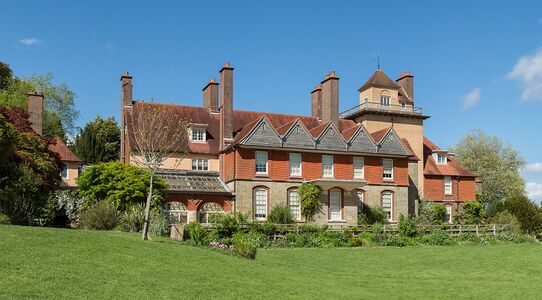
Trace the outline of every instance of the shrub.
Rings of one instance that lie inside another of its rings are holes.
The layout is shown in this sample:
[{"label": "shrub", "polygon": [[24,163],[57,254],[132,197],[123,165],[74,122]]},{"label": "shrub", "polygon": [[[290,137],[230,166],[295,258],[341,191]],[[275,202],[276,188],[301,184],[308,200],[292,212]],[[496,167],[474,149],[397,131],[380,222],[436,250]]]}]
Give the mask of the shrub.
[{"label": "shrub", "polygon": [[320,211],[322,207],[322,202],[321,204],[320,199],[321,190],[318,186],[310,182],[306,182],[299,187],[297,191],[301,200],[301,213],[309,223],[310,222],[314,221],[314,217],[316,213]]},{"label": "shrub", "polygon": [[236,238],[238,239],[233,239],[234,252],[243,257],[251,259],[255,259],[257,251],[257,248],[255,244],[248,240],[244,238]]},{"label": "shrub", "polygon": [[131,206],[121,215],[120,222],[120,228],[125,231],[132,232],[139,232],[142,230],[144,221],[144,206],[136,204]]},{"label": "shrub", "polygon": [[362,212],[359,212],[357,216],[358,225],[364,225],[368,224],[368,220],[366,214]]},{"label": "shrub", "polygon": [[0,225],[7,225],[11,224],[11,219],[6,214],[0,213]]},{"label": "shrub", "polygon": [[102,201],[97,203],[93,206],[89,208],[81,214],[81,223],[82,227],[89,229],[102,230],[110,230],[116,227],[119,221],[119,213],[114,205],[106,202]]},{"label": "shrub", "polygon": [[484,207],[482,203],[477,201],[470,201],[462,204],[459,210],[454,219],[456,223],[465,224],[479,224],[483,222],[484,218]]},{"label": "shrub", "polygon": [[168,236],[169,230],[168,214],[161,208],[157,208],[152,211],[152,212],[150,216],[149,223],[149,232],[152,234],[159,236]]},{"label": "shrub", "polygon": [[456,243],[452,236],[447,232],[441,228],[437,228],[430,234],[423,236],[423,240],[426,244],[433,245],[452,245]]},{"label": "shrub", "polygon": [[372,207],[365,205],[363,208],[362,212],[358,215],[358,223],[361,224],[363,223],[359,223],[360,219],[360,214],[363,215],[362,219],[365,219],[365,223],[368,224],[383,224],[387,222],[387,215],[383,208],[378,206]]},{"label": "shrub", "polygon": [[280,204],[273,206],[269,214],[268,220],[272,223],[279,224],[294,224],[295,220],[291,210],[288,206]]},{"label": "shrub", "polygon": [[383,241],[383,245],[387,246],[402,247],[406,246],[413,243],[407,240],[410,238],[404,236],[398,235],[392,235],[388,237]]},{"label": "shrub", "polygon": [[364,241],[358,236],[354,236],[348,239],[348,245],[352,247],[360,247],[364,246]]},{"label": "shrub", "polygon": [[425,200],[420,200],[418,208],[418,222],[422,224],[442,224],[446,213],[446,208],[442,205],[433,203],[429,201]]},{"label": "shrub", "polygon": [[272,246],[272,242],[269,240],[267,235],[263,233],[253,232],[249,232],[245,233],[241,232],[238,232],[233,235],[233,240],[242,238],[243,239],[247,240],[255,244],[256,246],[257,247],[262,248],[266,248]]},{"label": "shrub", "polygon": [[494,224],[509,225],[512,232],[517,233],[521,232],[521,225],[516,217],[513,215],[508,211],[500,211],[502,212],[497,212],[489,221],[489,222]]},{"label": "shrub", "polygon": [[361,241],[363,246],[368,247],[372,246],[375,240],[375,235],[371,233],[367,232],[363,232],[358,235],[358,236]]},{"label": "shrub", "polygon": [[185,230],[186,236],[185,234],[186,239],[190,239],[195,245],[200,245],[200,246],[208,244],[207,243],[208,237],[208,233],[206,229],[200,224],[196,222],[191,222],[186,225]]},{"label": "shrub", "polygon": [[63,210],[63,211],[72,225],[74,227],[79,224],[80,218],[81,209],[84,201],[84,199],[79,196],[76,190],[58,190],[54,192],[54,196],[56,200],[58,205],[58,209]]},{"label": "shrub", "polygon": [[521,195],[519,196],[512,197],[504,201],[503,208],[504,210],[508,210],[511,214],[515,216],[521,225],[522,232],[526,233],[537,234],[542,232],[542,209],[534,203],[529,200],[526,196]]},{"label": "shrub", "polygon": [[246,216],[240,213],[236,212],[237,213],[222,214],[218,215],[213,219],[213,223],[215,223],[214,231],[219,238],[231,238],[234,234],[240,230],[240,225],[246,222]]},{"label": "shrub", "polygon": [[399,221],[399,232],[401,236],[406,237],[414,237],[418,235],[419,234],[419,230],[417,225],[417,221],[414,217],[410,216],[406,217],[402,215],[401,214]]}]

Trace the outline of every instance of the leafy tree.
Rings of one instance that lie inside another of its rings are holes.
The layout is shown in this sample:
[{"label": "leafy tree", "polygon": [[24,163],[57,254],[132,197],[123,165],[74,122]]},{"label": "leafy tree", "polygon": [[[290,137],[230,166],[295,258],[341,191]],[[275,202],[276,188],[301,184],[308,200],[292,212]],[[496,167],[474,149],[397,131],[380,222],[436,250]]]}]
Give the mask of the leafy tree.
[{"label": "leafy tree", "polygon": [[313,183],[306,182],[299,187],[297,191],[301,200],[301,212],[302,214],[308,222],[314,221],[314,217],[316,213],[320,211],[322,207],[320,200],[321,189]]},{"label": "leafy tree", "polygon": [[439,224],[443,223],[444,217],[446,213],[446,208],[442,205],[433,203],[433,202],[425,200],[420,200],[418,208],[418,222],[422,224]]},{"label": "leafy tree", "polygon": [[9,84],[9,82],[13,76],[13,73],[11,69],[8,64],[5,63],[0,61],[0,90],[4,90]]},{"label": "leafy tree", "polygon": [[43,92],[45,97],[44,102],[44,125],[43,132],[44,136],[58,136],[65,138],[66,133],[73,133],[75,126],[75,121],[78,117],[79,113],[74,106],[74,101],[75,95],[64,82],[55,86],[53,82],[54,78],[52,74],[50,73],[44,75],[34,74],[28,78],[22,79],[13,76],[5,78],[4,88],[0,88],[0,104],[9,107],[16,106],[26,109],[28,101],[26,93],[36,91]]},{"label": "leafy tree", "polygon": [[120,130],[116,122],[112,117],[104,120],[98,115],[94,120],[86,124],[85,126],[76,137],[74,147],[75,154],[87,164],[93,164],[101,162],[106,162],[118,160],[120,145]]},{"label": "leafy tree", "polygon": [[517,218],[521,225],[521,229],[524,233],[537,234],[542,233],[542,209],[538,205],[531,201],[526,196],[522,195],[518,195],[513,197],[508,198],[503,204],[499,206],[498,211],[508,211]]},{"label": "leafy tree", "polygon": [[[83,208],[87,208],[102,200],[116,205],[119,209],[123,210],[132,205],[144,203],[146,198],[150,181],[150,174],[147,170],[133,166],[123,164],[119,162],[110,162],[106,163],[99,163],[88,168],[77,178],[78,190],[80,197],[84,198]],[[166,184],[162,179],[155,179],[154,185],[154,189],[158,191],[165,188]],[[159,196],[152,199],[157,200]]]},{"label": "leafy tree", "polygon": [[510,197],[525,194],[525,186],[524,181],[519,171],[526,163],[523,157],[514,149],[509,145],[504,144],[498,137],[491,136],[484,132],[479,130],[475,130],[462,139],[451,151],[455,154],[457,159],[466,167],[475,173],[481,180],[481,188],[480,195],[482,202],[491,208],[489,212],[493,211],[492,207]]},{"label": "leafy tree", "polygon": [[461,224],[479,224],[483,222],[485,216],[484,207],[482,203],[478,201],[470,201],[462,204],[460,208],[455,217],[455,221]]},{"label": "leafy tree", "polygon": [[0,212],[8,215],[14,224],[30,224],[33,218],[40,218],[49,193],[60,184],[60,173],[58,156],[48,150],[48,141],[33,132],[28,121],[28,114],[19,108],[8,109],[0,105]]}]

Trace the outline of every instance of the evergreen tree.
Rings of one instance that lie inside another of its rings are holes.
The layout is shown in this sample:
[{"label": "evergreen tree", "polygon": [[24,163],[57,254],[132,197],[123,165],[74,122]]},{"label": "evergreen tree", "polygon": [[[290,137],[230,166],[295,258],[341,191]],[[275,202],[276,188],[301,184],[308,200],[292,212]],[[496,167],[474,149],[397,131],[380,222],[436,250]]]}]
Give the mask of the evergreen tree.
[{"label": "evergreen tree", "polygon": [[111,117],[104,120],[98,115],[94,120],[86,124],[85,126],[75,138],[75,142],[73,147],[76,155],[83,160],[85,164],[93,164],[101,162],[106,162],[118,160],[120,148],[120,130],[114,118]]}]

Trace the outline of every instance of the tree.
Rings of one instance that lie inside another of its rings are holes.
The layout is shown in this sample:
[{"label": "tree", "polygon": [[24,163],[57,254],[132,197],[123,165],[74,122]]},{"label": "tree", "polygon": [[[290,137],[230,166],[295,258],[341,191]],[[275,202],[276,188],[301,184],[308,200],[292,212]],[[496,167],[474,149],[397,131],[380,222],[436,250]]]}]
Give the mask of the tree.
[{"label": "tree", "polygon": [[498,210],[503,211],[508,211],[515,216],[521,225],[521,229],[524,233],[537,234],[542,233],[542,208],[536,204],[529,200],[529,198],[523,195],[516,195],[516,196],[508,198],[499,208]]},{"label": "tree", "polygon": [[[135,204],[141,204],[145,202],[147,191],[150,181],[150,174],[147,170],[117,162],[110,162],[106,163],[99,163],[88,168],[77,178],[78,190],[79,195],[83,199],[83,210],[99,202],[104,201],[108,202],[123,210]],[[160,190],[165,188],[165,182],[159,179],[154,182],[154,189]]]},{"label": "tree", "polygon": [[31,130],[28,120],[28,114],[19,108],[8,109],[0,105],[0,212],[8,215],[14,224],[30,224],[33,218],[40,218],[43,207],[47,201],[48,194],[60,184],[60,162],[58,156],[48,149],[49,141],[39,136]]},{"label": "tree", "polygon": [[497,204],[512,196],[521,195],[525,195],[525,186],[524,181],[519,171],[525,164],[524,158],[514,149],[510,145],[506,145],[498,138],[487,134],[479,130],[475,130],[462,139],[451,151],[455,154],[457,159],[466,167],[480,177],[481,181],[480,199],[484,204],[490,208],[490,212],[494,211],[493,207]]},{"label": "tree", "polygon": [[176,153],[180,153],[187,140],[187,129],[189,121],[176,115],[173,106],[153,103],[137,102],[133,107],[129,116],[132,127],[130,132],[132,145],[131,148],[135,150],[137,155],[132,156],[136,165],[143,167],[149,170],[150,176],[149,190],[145,209],[145,215],[142,237],[143,241],[148,239],[148,230],[150,209],[153,192],[153,180],[157,171],[167,159]]},{"label": "tree", "polygon": [[36,91],[43,92],[45,97],[44,102],[44,127],[43,135],[52,137],[57,136],[65,138],[66,133],[72,134],[75,129],[75,121],[80,113],[75,109],[74,102],[75,95],[64,82],[57,85],[53,84],[54,76],[50,73],[45,75],[34,74],[28,78],[22,79],[13,76],[5,78],[6,83],[4,88],[0,88],[0,104],[7,107],[17,106],[26,109],[27,107],[27,93]]},{"label": "tree", "polygon": [[321,189],[313,183],[306,182],[299,187],[297,191],[301,200],[301,212],[302,214],[308,222],[314,221],[314,217],[316,213],[320,211],[322,207],[320,200]]},{"label": "tree", "polygon": [[106,162],[118,160],[120,145],[120,130],[115,120],[111,117],[107,119],[103,120],[99,115],[94,120],[86,124],[85,126],[75,138],[74,149],[76,155],[83,160],[84,164],[93,164],[101,162]]},{"label": "tree", "polygon": [[0,90],[4,90],[9,84],[9,82],[13,76],[13,73],[11,69],[8,64],[5,63],[0,61]]}]

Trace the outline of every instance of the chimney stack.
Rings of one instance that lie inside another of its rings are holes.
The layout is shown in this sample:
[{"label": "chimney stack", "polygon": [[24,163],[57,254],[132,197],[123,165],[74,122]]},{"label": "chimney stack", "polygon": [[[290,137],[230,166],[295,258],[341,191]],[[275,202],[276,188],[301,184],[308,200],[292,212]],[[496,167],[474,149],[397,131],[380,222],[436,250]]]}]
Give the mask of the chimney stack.
[{"label": "chimney stack", "polygon": [[339,124],[339,78],[335,76],[335,72],[333,71],[326,75],[324,80],[321,83],[321,119],[324,123],[333,122],[338,128]]},{"label": "chimney stack", "polygon": [[28,106],[29,120],[31,124],[31,127],[40,137],[43,133],[43,115],[44,97],[43,93],[33,92],[35,93],[28,93]]},{"label": "chimney stack", "polygon": [[321,85],[317,85],[311,93],[312,107],[312,116],[317,118],[320,119],[322,118],[321,112],[322,100],[322,89]]},{"label": "chimney stack", "polygon": [[128,72],[125,72],[123,76],[122,75],[120,79],[121,81],[121,105],[123,106],[132,105],[132,78],[129,74]]},{"label": "chimney stack", "polygon": [[219,84],[217,83],[215,78],[213,77],[207,84],[203,89],[203,104],[204,108],[209,110],[214,113],[218,113],[219,104],[218,93]]},{"label": "chimney stack", "polygon": [[235,69],[230,66],[230,63],[226,63],[220,71],[220,101],[221,105],[220,114],[221,135],[222,147],[224,147],[224,143],[228,140],[233,140],[233,70]]},{"label": "chimney stack", "polygon": [[410,98],[410,100],[414,101],[414,92],[413,88],[414,80],[414,76],[409,72],[404,72],[396,81],[396,82],[399,86],[403,87]]}]

